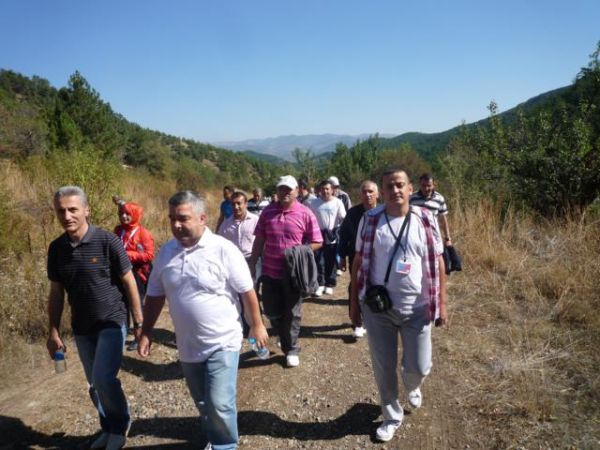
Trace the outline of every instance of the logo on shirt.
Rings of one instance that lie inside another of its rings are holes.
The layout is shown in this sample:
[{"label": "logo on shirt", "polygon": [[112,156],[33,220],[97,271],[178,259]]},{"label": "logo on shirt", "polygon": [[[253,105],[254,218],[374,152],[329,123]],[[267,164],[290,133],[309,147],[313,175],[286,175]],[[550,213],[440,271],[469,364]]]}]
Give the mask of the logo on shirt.
[{"label": "logo on shirt", "polygon": [[94,264],[98,262],[98,258],[96,257],[92,257],[90,261],[93,265]]}]

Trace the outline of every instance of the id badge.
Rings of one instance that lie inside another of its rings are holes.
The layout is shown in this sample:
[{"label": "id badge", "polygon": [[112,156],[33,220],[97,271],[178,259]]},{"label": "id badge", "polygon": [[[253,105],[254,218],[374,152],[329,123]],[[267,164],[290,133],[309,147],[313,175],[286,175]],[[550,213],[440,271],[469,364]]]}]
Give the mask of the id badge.
[{"label": "id badge", "polygon": [[410,273],[411,268],[411,264],[409,263],[404,262],[399,259],[396,262],[396,272],[400,274],[406,275]]}]

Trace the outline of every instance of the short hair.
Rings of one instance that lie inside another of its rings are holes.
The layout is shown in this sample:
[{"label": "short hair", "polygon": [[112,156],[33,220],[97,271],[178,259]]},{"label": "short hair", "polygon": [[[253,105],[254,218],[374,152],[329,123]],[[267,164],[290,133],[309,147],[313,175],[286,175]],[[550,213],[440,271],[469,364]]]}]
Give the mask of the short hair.
[{"label": "short hair", "polygon": [[244,197],[243,198],[246,203],[248,200],[247,195],[242,191],[234,191],[231,197],[232,201],[233,200],[240,197]]},{"label": "short hair", "polygon": [[374,185],[378,192],[379,190],[378,184],[373,181],[368,179],[361,182],[360,189],[361,191],[363,187],[367,185]]},{"label": "short hair", "polygon": [[306,179],[302,178],[301,177],[298,181],[298,186],[301,187],[309,189],[308,188],[308,181]]},{"label": "short hair", "polygon": [[177,207],[183,204],[191,204],[193,211],[198,214],[205,214],[205,201],[200,195],[193,191],[186,190],[184,191],[180,191],[175,194],[170,198],[168,202],[169,206]]},{"label": "short hair", "polygon": [[320,182],[318,186],[320,190],[321,189],[325,186],[328,185],[332,186],[332,188],[334,187],[331,181],[327,180],[324,180]]},{"label": "short hair", "polygon": [[389,176],[395,173],[401,172],[405,173],[410,184],[411,182],[411,178],[409,173],[406,169],[399,167],[389,167],[384,170],[382,174],[381,179],[382,179],[387,176]]},{"label": "short hair", "polygon": [[232,186],[228,185],[227,185],[223,187],[223,191],[227,191],[232,192],[234,191],[234,188]]},{"label": "short hair", "polygon": [[257,187],[253,189],[253,194],[256,193],[258,193],[260,195],[264,194],[263,193],[262,189],[259,187]]},{"label": "short hair", "polygon": [[419,181],[424,181],[428,182],[430,181],[434,181],[434,176],[428,173],[424,173],[420,176]]},{"label": "short hair", "polygon": [[82,188],[78,186],[72,185],[62,186],[55,192],[54,197],[55,201],[63,197],[67,197],[76,196],[80,197],[81,201],[84,206],[89,206],[87,196]]}]

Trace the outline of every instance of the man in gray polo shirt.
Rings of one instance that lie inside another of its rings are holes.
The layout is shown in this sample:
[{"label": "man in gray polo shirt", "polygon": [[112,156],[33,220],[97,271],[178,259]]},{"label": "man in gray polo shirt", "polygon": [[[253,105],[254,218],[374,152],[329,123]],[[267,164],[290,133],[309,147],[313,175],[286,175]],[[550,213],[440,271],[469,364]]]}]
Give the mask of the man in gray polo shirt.
[{"label": "man in gray polo shirt", "polygon": [[123,290],[128,297],[134,320],[136,340],[140,335],[142,323],[141,305],[135,280],[131,270],[131,265],[122,245],[116,235],[87,223],[90,210],[84,190],[76,186],[64,186],[54,194],[54,209],[65,233],[51,243],[48,252],[48,276],[50,280],[49,305],[49,336],[46,345],[51,358],[58,349],[67,349],[59,334],[60,322],[64,306],[64,292],[68,293],[68,301],[71,307],[72,325],[75,341],[88,383],[91,398],[98,411],[102,432],[89,448],[115,450],[123,447],[130,424],[130,417],[127,402],[117,375],[121,365],[123,346],[125,341],[127,311],[123,296]]},{"label": "man in gray polo shirt", "polygon": [[267,331],[262,321],[253,281],[243,255],[233,243],[215,234],[206,226],[207,218],[203,199],[191,191],[185,191],[175,194],[169,201],[169,217],[174,238],[162,247],[150,275],[144,309],[145,320],[138,350],[139,354],[144,357],[148,356],[152,339],[152,330],[168,297],[169,311],[174,324],[179,355],[184,375],[193,399],[202,417],[204,430],[214,450],[236,449],[238,439],[236,399],[237,371],[242,338],[241,310],[238,295],[241,295],[247,320],[250,326],[249,337],[255,338],[259,347],[266,346],[268,341]]}]

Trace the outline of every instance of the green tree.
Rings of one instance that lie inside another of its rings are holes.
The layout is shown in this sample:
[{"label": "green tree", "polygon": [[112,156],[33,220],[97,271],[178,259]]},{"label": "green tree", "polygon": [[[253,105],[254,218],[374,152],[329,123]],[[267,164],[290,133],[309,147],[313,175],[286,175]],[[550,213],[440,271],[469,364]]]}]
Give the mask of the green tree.
[{"label": "green tree", "polygon": [[310,182],[314,182],[316,179],[317,169],[317,165],[315,160],[315,156],[310,148],[305,150],[297,147],[292,152],[292,156],[294,159],[296,166],[298,172],[302,174],[303,177],[307,178]]}]

